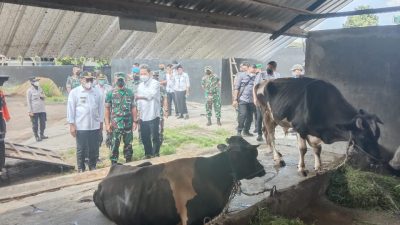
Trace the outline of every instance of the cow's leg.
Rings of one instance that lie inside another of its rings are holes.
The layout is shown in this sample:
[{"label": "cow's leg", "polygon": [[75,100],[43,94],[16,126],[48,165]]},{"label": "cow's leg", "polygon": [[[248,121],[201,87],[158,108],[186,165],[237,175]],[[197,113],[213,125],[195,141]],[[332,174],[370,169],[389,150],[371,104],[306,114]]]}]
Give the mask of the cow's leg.
[{"label": "cow's leg", "polygon": [[305,166],[304,157],[307,151],[307,149],[306,140],[302,138],[298,133],[297,136],[298,146],[300,153],[298,167],[298,171],[301,175],[306,176],[307,176],[307,171],[306,173]]},{"label": "cow's leg", "polygon": [[307,140],[309,144],[313,149],[315,161],[315,163],[314,167],[315,171],[320,172],[321,170],[321,150],[322,152],[321,140],[318,138],[312,136],[308,136],[307,139]]},{"label": "cow's leg", "polygon": [[266,141],[267,144],[270,150],[273,154],[273,159],[274,161],[276,166],[285,166],[285,162],[282,160],[282,156],[280,152],[276,150],[275,143],[275,129],[277,125],[277,124],[273,119],[271,113],[265,110],[263,119],[264,129],[264,134]]}]

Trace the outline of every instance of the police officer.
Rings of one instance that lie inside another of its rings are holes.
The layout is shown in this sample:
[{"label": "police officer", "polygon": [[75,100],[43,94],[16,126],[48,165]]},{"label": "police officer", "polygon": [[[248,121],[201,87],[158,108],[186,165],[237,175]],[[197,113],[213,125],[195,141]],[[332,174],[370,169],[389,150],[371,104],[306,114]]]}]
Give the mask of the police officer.
[{"label": "police officer", "polygon": [[217,75],[213,73],[211,66],[206,66],[204,72],[205,70],[205,75],[203,76],[201,84],[203,89],[205,92],[206,104],[205,104],[207,115],[208,123],[207,121],[207,126],[208,126],[212,125],[211,118],[212,114],[212,110],[213,104],[217,120],[217,124],[220,126],[222,125],[220,120],[221,118],[221,108],[220,87],[220,80],[217,76]]},{"label": "police officer", "polygon": [[124,143],[124,147],[123,151],[126,162],[132,161],[133,150],[132,148],[133,134],[133,130],[136,130],[137,126],[137,120],[136,105],[134,99],[134,95],[132,91],[126,87],[126,73],[119,72],[114,75],[115,79],[115,86],[113,90],[107,93],[106,100],[105,120],[107,132],[112,134],[111,148],[112,154],[110,158],[112,164],[116,164],[118,160],[119,156],[119,149],[121,138]]},{"label": "police officer", "polygon": [[[45,95],[42,89],[39,85],[39,78],[33,77],[29,79],[31,86],[27,91],[27,95],[26,93],[27,99],[28,113],[31,119],[32,123],[32,127],[33,131],[36,141],[42,141],[42,139],[47,139],[48,137],[44,135],[46,124],[46,120],[45,99]],[[40,133],[38,133],[39,129],[39,123],[40,125]]]}]

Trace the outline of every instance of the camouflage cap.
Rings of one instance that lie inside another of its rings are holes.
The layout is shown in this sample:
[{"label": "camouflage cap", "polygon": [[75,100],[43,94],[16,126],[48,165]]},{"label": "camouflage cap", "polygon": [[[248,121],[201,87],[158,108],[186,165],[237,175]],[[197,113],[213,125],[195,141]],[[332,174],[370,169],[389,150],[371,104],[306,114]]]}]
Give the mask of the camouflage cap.
[{"label": "camouflage cap", "polygon": [[82,73],[84,74],[81,75],[82,78],[89,79],[93,79],[94,77],[93,78],[92,73],[86,71]]},{"label": "camouflage cap", "polygon": [[304,70],[303,66],[299,64],[296,64],[292,67],[291,71],[298,70],[303,71]]},{"label": "camouflage cap", "polygon": [[212,72],[213,72],[213,71],[211,66],[206,66],[204,69],[205,72],[209,71]]},{"label": "camouflage cap", "polygon": [[114,73],[114,77],[118,79],[124,79],[125,81],[126,77],[126,74],[122,72],[116,72],[118,73]]},{"label": "camouflage cap", "polygon": [[107,79],[105,75],[103,74],[99,74],[97,78],[99,80],[106,80]]}]

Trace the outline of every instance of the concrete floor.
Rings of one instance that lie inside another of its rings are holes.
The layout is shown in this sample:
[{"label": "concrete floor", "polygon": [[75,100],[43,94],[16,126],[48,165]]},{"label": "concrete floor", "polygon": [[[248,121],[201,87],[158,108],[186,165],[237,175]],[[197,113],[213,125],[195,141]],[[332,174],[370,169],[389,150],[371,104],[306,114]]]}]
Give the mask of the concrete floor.
[{"label": "concrete floor", "polygon": [[[97,187],[98,181],[64,188],[54,191],[40,194],[8,202],[2,203],[0,209],[0,225],[40,225],[44,224],[71,225],[109,225],[114,223],[107,220],[97,209],[91,199],[93,192]],[[267,171],[267,175],[261,178],[246,181],[242,181],[242,187],[245,192],[257,192],[261,190],[265,187],[277,186],[278,190],[294,185],[307,178],[302,177],[297,174],[298,151],[296,147],[296,138],[292,135],[284,137],[282,130],[277,128],[277,147],[281,152],[286,163],[285,167],[277,169],[273,166],[272,155],[268,153],[265,145],[259,146],[259,159],[262,163]],[[54,126],[48,128],[50,139],[43,142],[33,144],[49,146],[48,143],[58,142],[60,151],[74,145],[73,139],[68,138],[68,132],[63,121],[63,119],[53,121]],[[178,127],[187,124],[199,124],[202,128],[206,122],[202,105],[196,104],[190,104],[189,108],[191,118],[188,120],[178,120],[172,117],[166,121],[166,127]],[[345,142],[323,147],[322,156],[323,166],[325,167],[328,163],[336,161],[340,158],[345,151]],[[266,194],[250,197],[243,195],[236,196],[230,205],[229,211],[235,211],[244,209],[254,204],[270,194]],[[223,108],[223,128],[230,130],[235,134],[235,111],[228,106]],[[310,150],[306,155],[306,168],[311,171],[308,177],[316,175],[313,172],[314,158]],[[204,152],[204,156],[217,153],[217,149]],[[278,174],[274,179],[267,183],[265,182],[276,173]],[[255,137],[247,139],[253,143],[257,143]],[[205,129],[219,129],[215,125]],[[22,143],[30,143],[29,139]],[[60,132],[53,132],[57,130]]]}]

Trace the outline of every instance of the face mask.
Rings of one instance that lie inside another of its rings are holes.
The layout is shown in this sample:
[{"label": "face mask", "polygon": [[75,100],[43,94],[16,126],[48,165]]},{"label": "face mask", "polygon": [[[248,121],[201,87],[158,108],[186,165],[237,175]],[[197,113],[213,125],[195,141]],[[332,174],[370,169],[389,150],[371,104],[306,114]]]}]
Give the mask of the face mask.
[{"label": "face mask", "polygon": [[105,80],[98,80],[98,84],[103,86],[105,84]]},{"label": "face mask", "polygon": [[161,71],[164,71],[164,68],[160,68]]},{"label": "face mask", "polygon": [[118,87],[123,87],[125,85],[125,81],[121,79],[119,79],[116,83]]},{"label": "face mask", "polygon": [[208,75],[211,75],[212,74],[211,71],[206,71],[207,76]]},{"label": "face mask", "polygon": [[269,68],[267,70],[267,74],[269,75],[273,75],[273,70]]},{"label": "face mask", "polygon": [[84,88],[89,89],[93,88],[92,87],[92,82],[87,82],[84,84]]},{"label": "face mask", "polygon": [[34,85],[32,86],[38,87],[39,86],[39,82],[37,81],[32,83]]},{"label": "face mask", "polygon": [[141,75],[140,78],[141,81],[144,82],[148,81],[149,79],[149,77],[145,75]]}]

